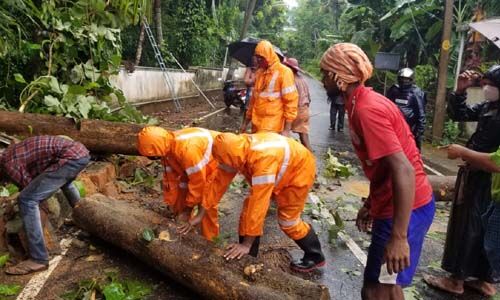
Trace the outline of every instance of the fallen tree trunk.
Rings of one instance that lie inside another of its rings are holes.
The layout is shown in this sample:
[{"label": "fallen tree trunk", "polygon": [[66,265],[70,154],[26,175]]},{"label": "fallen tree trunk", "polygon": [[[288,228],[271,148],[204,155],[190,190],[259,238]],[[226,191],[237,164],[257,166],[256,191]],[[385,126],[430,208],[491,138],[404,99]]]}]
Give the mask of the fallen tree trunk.
[{"label": "fallen tree trunk", "polygon": [[[153,212],[138,208],[129,203],[113,200],[99,194],[96,194],[83,200],[73,213],[73,217],[77,225],[83,229],[131,253],[141,260],[182,284],[192,289],[204,297],[212,299],[330,299],[329,292],[326,287],[291,275],[287,273],[271,269],[264,262],[251,257],[245,257],[238,261],[227,262],[222,256],[223,251],[197,234],[189,234],[181,237],[176,234],[176,225],[165,218]],[[145,227],[155,229],[156,236],[161,233],[162,238],[156,238],[147,244],[140,238]]]},{"label": "fallen tree trunk", "polygon": [[452,201],[454,196],[456,176],[446,176],[428,175],[429,180],[433,189],[436,201]]},{"label": "fallen tree trunk", "polygon": [[73,119],[48,115],[0,111],[0,130],[9,134],[25,136],[44,135],[66,135],[84,144],[91,152],[98,153],[109,153],[133,155],[138,155],[137,146],[137,134],[143,127],[142,125],[116,122],[112,122],[97,120],[82,120],[79,124],[75,123]]}]

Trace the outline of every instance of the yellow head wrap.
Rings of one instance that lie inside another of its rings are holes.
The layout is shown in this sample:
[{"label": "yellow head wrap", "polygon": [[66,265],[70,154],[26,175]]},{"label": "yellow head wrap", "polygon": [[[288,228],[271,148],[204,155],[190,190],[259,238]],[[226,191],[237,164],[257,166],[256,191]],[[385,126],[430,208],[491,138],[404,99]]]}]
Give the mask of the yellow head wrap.
[{"label": "yellow head wrap", "polygon": [[331,46],[323,55],[320,63],[320,67],[325,70],[334,73],[334,79],[341,91],[345,91],[349,84],[358,82],[362,84],[371,77],[373,71],[373,67],[367,56],[363,51],[363,50],[356,45],[351,43],[339,43]]}]

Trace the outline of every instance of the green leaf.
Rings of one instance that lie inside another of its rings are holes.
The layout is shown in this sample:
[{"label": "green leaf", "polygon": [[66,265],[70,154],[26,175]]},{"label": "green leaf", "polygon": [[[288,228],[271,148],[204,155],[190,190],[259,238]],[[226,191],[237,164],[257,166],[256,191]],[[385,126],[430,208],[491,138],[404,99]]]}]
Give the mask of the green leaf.
[{"label": "green leaf", "polygon": [[5,187],[9,192],[10,195],[12,195],[18,192],[19,190],[19,189],[15,184],[11,183],[10,183],[5,186]]},{"label": "green leaf", "polygon": [[10,194],[8,190],[4,187],[0,187],[0,197],[6,197],[10,196]]},{"label": "green leaf", "polygon": [[333,242],[338,239],[338,234],[341,230],[342,229],[338,226],[334,224],[331,224],[328,230],[329,242]]},{"label": "green leaf", "polygon": [[84,71],[82,65],[80,64],[78,65],[77,65],[71,70],[70,75],[70,80],[75,84],[76,84],[80,83],[83,79],[85,75],[84,76]]},{"label": "green leaf", "polygon": [[106,300],[124,300],[126,296],[123,286],[121,283],[113,282],[104,287],[102,291],[103,295],[104,295]]},{"label": "green leaf", "polygon": [[89,97],[78,97],[78,110],[81,115],[86,119],[88,118],[88,115],[92,107],[90,103],[95,102],[95,101],[92,96],[87,96]]},{"label": "green leaf", "polygon": [[152,293],[152,287],[144,283],[137,281],[126,281],[125,283],[127,290],[127,295],[125,299],[128,300],[138,300],[143,299]]},{"label": "green leaf", "polygon": [[115,66],[119,66],[121,62],[122,58],[121,55],[120,55],[116,54],[118,55],[113,55],[111,58],[111,63]]},{"label": "green leaf", "polygon": [[0,296],[12,296],[17,295],[20,291],[22,287],[16,284],[11,285],[7,284],[0,284]]},{"label": "green leaf", "polygon": [[49,80],[49,86],[52,92],[59,94],[61,94],[63,93],[59,85],[59,83],[56,77],[51,76]]},{"label": "green leaf", "polygon": [[155,238],[155,234],[153,230],[149,228],[147,228],[143,230],[142,235],[142,239],[147,242],[150,242],[154,240]]},{"label": "green leaf", "polygon": [[74,180],[73,183],[78,190],[80,195],[82,198],[86,196],[86,192],[84,184],[79,180]]},{"label": "green leaf", "polygon": [[46,95],[44,98],[44,104],[47,106],[51,107],[55,107],[60,105],[60,101],[55,97],[51,95]]},{"label": "green leaf", "polygon": [[27,83],[22,74],[18,73],[15,73],[14,76],[15,81],[19,83],[23,83],[25,84]]},{"label": "green leaf", "polygon": [[430,41],[434,39],[441,31],[443,26],[443,22],[440,20],[439,20],[434,23],[434,24],[430,26],[426,33],[425,38],[426,41]]},{"label": "green leaf", "polygon": [[87,91],[84,86],[78,85],[70,85],[68,89],[68,94],[79,95],[85,95]]},{"label": "green leaf", "polygon": [[339,228],[343,229],[344,227],[344,223],[341,217],[340,216],[338,211],[336,211],[333,215],[335,222],[335,223]]},{"label": "green leaf", "polygon": [[87,90],[95,89],[96,88],[100,88],[100,85],[96,82],[90,82],[88,83],[83,87]]},{"label": "green leaf", "polygon": [[7,254],[0,256],[0,268],[4,266],[7,261],[9,260],[10,256],[8,253]]}]

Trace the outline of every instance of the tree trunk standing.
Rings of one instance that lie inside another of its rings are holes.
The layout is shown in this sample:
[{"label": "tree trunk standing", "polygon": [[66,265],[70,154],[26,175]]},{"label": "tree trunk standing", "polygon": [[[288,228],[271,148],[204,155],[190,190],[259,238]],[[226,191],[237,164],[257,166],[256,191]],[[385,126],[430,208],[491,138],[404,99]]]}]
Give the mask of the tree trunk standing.
[{"label": "tree trunk standing", "polygon": [[244,39],[247,33],[249,25],[250,25],[254,9],[255,9],[256,1],[257,0],[249,0],[245,14],[244,22],[240,36],[240,40]]},{"label": "tree trunk standing", "polygon": [[434,117],[432,129],[433,141],[437,142],[441,140],[443,134],[446,109],[446,90],[448,66],[451,44],[450,40],[453,20],[453,0],[446,0],[445,5],[445,10],[443,28],[440,56],[438,74],[438,83],[435,106]]},{"label": "tree trunk standing", "polygon": [[[250,25],[254,9],[256,4],[256,0],[248,0],[246,10],[245,12],[243,26],[240,35],[240,40],[244,39],[247,33],[249,25]],[[235,69],[235,60],[231,59],[230,65],[227,76],[227,79],[233,79],[233,77]]]},{"label": "tree trunk standing", "polygon": [[212,0],[211,5],[212,16],[214,20],[215,23],[217,23],[217,19],[216,10],[215,0]]},{"label": "tree trunk standing", "polygon": [[133,155],[139,155],[137,148],[137,134],[143,127],[143,125],[95,120],[82,120],[79,125],[69,118],[46,115],[0,111],[0,131],[4,131],[8,134],[19,135],[27,137],[38,135],[66,135],[84,144],[91,152],[100,153],[111,153]]},{"label": "tree trunk standing", "polygon": [[145,38],[145,26],[144,21],[141,21],[139,38],[138,41],[136,53],[135,62],[135,66],[137,66],[141,63],[140,62],[142,56],[142,52]]},{"label": "tree trunk standing", "polygon": [[[270,269],[266,263],[248,256],[240,260],[228,262],[222,257],[223,251],[197,234],[191,233],[181,237],[177,235],[177,225],[165,218],[151,211],[138,208],[129,203],[113,200],[99,194],[95,194],[82,200],[80,205],[73,210],[73,217],[76,224],[83,229],[120,248],[132,254],[147,264],[200,294],[203,298],[220,299],[329,299],[329,292],[326,287],[280,271]],[[163,238],[156,238],[147,243],[142,240],[142,231],[147,228],[155,229],[155,236],[162,234]],[[255,272],[248,272],[255,267]]]},{"label": "tree trunk standing", "polygon": [[161,18],[161,0],[154,0],[154,21],[156,30],[157,38],[157,43],[161,50],[163,43],[162,23]]},{"label": "tree trunk standing", "polygon": [[333,0],[332,3],[333,14],[334,22],[334,29],[338,31],[339,27],[339,22],[340,16],[342,12],[340,7],[339,0]]}]

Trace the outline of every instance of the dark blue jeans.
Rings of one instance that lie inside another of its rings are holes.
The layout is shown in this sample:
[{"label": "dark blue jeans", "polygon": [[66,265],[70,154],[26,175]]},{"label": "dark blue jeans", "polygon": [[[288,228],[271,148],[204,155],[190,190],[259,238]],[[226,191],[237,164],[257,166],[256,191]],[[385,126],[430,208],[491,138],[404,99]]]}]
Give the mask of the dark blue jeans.
[{"label": "dark blue jeans", "polygon": [[485,228],[484,245],[485,252],[491,267],[495,275],[496,276],[500,276],[500,203],[493,201],[486,212],[482,216]]},{"label": "dark blue jeans", "polygon": [[30,255],[31,259],[39,263],[48,264],[49,255],[46,249],[44,239],[39,208],[39,204],[54,194],[60,188],[73,207],[80,199],[79,190],[71,183],[88,163],[91,157],[85,157],[77,160],[70,160],[54,172],[45,172],[39,175],[22,190],[18,198],[21,217],[23,221],[24,228],[27,235]]}]

